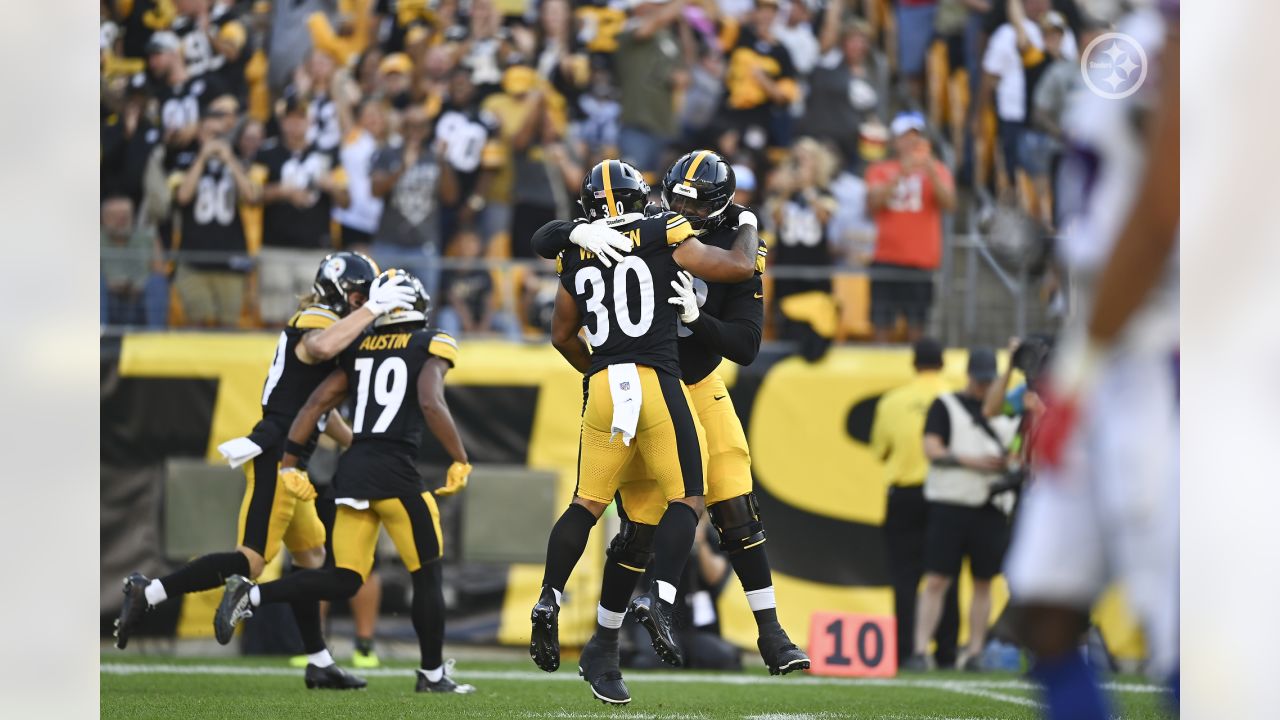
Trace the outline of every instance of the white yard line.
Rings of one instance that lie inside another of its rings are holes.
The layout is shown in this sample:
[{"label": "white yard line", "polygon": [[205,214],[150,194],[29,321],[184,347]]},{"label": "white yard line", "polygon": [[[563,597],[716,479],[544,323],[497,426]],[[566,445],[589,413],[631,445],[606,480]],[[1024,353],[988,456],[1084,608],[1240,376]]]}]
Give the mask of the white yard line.
[{"label": "white yard line", "polygon": [[942,690],[983,698],[1026,707],[1041,708],[1042,704],[1029,698],[986,689],[975,684],[959,682],[939,682],[935,684],[924,686]]}]

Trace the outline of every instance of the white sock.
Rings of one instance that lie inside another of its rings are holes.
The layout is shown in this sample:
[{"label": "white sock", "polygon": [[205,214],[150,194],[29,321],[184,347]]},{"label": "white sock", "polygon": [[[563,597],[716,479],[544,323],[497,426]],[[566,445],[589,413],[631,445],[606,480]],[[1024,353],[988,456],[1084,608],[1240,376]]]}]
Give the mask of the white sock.
[{"label": "white sock", "polygon": [[260,591],[258,585],[253,585],[248,594],[251,605],[255,607],[259,606],[261,602],[260,597]]},{"label": "white sock", "polygon": [[561,604],[562,592],[552,587],[552,592],[553,592],[556,604],[559,607]]},{"label": "white sock", "polygon": [[676,596],[676,587],[667,582],[659,580],[657,586],[658,595],[661,600],[669,604],[674,604]]},{"label": "white sock", "polygon": [[620,628],[623,622],[625,612],[617,612],[606,609],[603,605],[598,605],[597,614],[597,620],[600,626],[605,628],[614,629]]},{"label": "white sock", "polygon": [[443,676],[443,667],[439,667],[432,669],[418,669],[418,672],[424,675],[429,682],[438,682]]},{"label": "white sock", "polygon": [[314,653],[307,654],[308,663],[322,668],[333,665],[334,661],[327,649]]},{"label": "white sock", "polygon": [[144,590],[145,597],[147,602],[150,606],[155,606],[163,602],[167,599],[167,594],[165,589],[159,579],[152,579]]},{"label": "white sock", "polygon": [[775,590],[773,586],[769,586],[765,588],[746,592],[746,597],[751,611],[754,612],[762,610],[776,608]]}]

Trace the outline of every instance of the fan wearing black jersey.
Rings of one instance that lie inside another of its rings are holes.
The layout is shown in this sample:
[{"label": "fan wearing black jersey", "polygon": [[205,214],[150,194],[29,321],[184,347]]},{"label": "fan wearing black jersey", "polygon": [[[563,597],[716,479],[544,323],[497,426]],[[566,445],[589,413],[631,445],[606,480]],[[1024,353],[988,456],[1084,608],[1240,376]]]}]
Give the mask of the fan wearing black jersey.
[{"label": "fan wearing black jersey", "polygon": [[[745,592],[759,629],[758,647],[771,674],[784,674],[809,667],[808,657],[788,637],[778,621],[771,572],[764,544],[765,533],[752,487],[750,460],[745,433],[717,368],[724,357],[741,365],[751,364],[759,350],[764,317],[762,281],[767,249],[760,245],[754,277],[738,283],[710,283],[685,275],[677,282],[675,299],[681,318],[678,344],[681,378],[688,387],[708,444],[707,501],[709,514]],[[650,557],[655,527],[666,505],[656,483],[642,482],[645,466],[632,462],[620,483],[621,526],[608,551],[595,634],[584,649],[579,665],[595,696],[608,703],[623,703],[631,697],[621,678],[618,661],[618,634],[629,599]],[[680,157],[667,171],[662,186],[663,207],[684,214],[706,244],[730,248],[740,235],[756,235],[756,218],[749,208],[731,203],[737,185],[732,167],[713,150],[697,150]],[[630,248],[614,231],[581,221],[552,221],[533,235],[534,251],[548,258],[574,246],[613,254],[619,261]]]},{"label": "fan wearing black jersey", "polygon": [[[571,365],[586,375],[589,393],[581,424],[578,483],[572,503],[553,528],[549,541],[542,591],[532,613],[531,657],[548,673],[559,668],[558,615],[562,591],[587,542],[589,532],[618,489],[626,465],[633,460],[643,461],[663,493],[664,511],[654,533],[654,583],[629,608],[650,634],[656,651],[668,664],[679,665],[682,657],[671,626],[672,602],[704,506],[706,455],[703,433],[683,383],[676,346],[678,319],[671,286],[683,268],[715,281],[736,282],[751,279],[756,265],[757,238],[744,235],[730,250],[701,243],[687,218],[668,211],[646,216],[643,212],[650,189],[634,166],[610,159],[595,166],[583,180],[580,202],[589,223],[615,230],[630,239],[633,250],[614,266],[594,253],[573,247],[559,255],[560,287],[555,301],[552,343]],[[585,327],[585,342],[578,332]]]},{"label": "fan wearing black jersey", "polygon": [[445,486],[434,491],[438,496],[452,495],[465,487],[472,468],[444,397],[444,377],[458,360],[457,340],[427,325],[429,298],[419,279],[393,268],[378,278],[387,282],[401,276],[414,293],[412,307],[388,313],[375,321],[373,330],[342,352],[336,369],[315,389],[290,426],[285,454],[281,461],[280,478],[300,500],[310,500],[317,494],[301,464],[303,445],[318,420],[354,393],[351,447],[340,456],[332,487],[337,505],[333,529],[334,567],[300,572],[260,586],[239,575],[228,578],[224,595],[215,616],[215,635],[223,645],[229,641],[236,625],[262,603],[336,601],[354,596],[372,569],[380,528],[385,527],[413,581],[412,621],[420,643],[421,660],[416,689],[420,692],[473,693],[473,686],[456,683],[448,676],[442,658],[445,613],[441,564],[443,545],[438,508],[415,464],[424,432],[428,427],[454,461],[447,471]]},{"label": "fan wearing black jersey", "polygon": [[[377,278],[378,268],[371,259],[358,253],[342,252],[329,255],[320,264],[311,296],[306,298],[281,334],[262,390],[262,417],[248,436],[224,442],[218,449],[233,467],[245,465],[246,487],[238,522],[238,546],[234,551],[202,555],[170,575],[152,580],[136,572],[124,580],[125,600],[116,627],[117,647],[124,648],[146,611],[169,598],[215,588],[234,575],[258,576],[284,545],[289,549],[295,567],[314,568],[323,565],[325,532],[311,499],[299,499],[286,483],[277,483],[277,468],[283,453],[290,452],[306,461],[321,430],[343,445],[350,445],[351,431],[336,413],[311,423],[297,445],[287,442],[287,430],[308,397],[336,365],[334,358],[372,323],[387,313],[411,306],[414,291],[403,278]],[[293,606],[308,657],[307,686],[324,687],[350,687],[355,680],[332,663],[321,633],[318,604],[314,601]]]}]

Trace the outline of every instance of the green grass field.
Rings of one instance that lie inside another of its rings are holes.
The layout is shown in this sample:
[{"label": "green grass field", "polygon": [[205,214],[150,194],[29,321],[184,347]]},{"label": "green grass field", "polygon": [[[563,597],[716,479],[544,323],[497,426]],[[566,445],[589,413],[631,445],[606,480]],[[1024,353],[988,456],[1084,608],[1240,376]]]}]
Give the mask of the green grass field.
[{"label": "green grass field", "polygon": [[[953,672],[910,674],[887,680],[832,679],[799,674],[771,678],[762,671],[736,674],[685,672],[626,672],[634,702],[624,707],[606,706],[593,698],[568,657],[559,672],[547,675],[528,663],[504,662],[459,663],[454,677],[477,686],[477,692],[463,697],[414,694],[414,679],[410,665],[395,664],[364,673],[370,687],[356,692],[307,691],[298,670],[287,667],[286,661],[261,658],[231,661],[158,658],[116,653],[101,656],[101,718],[306,718],[385,718],[425,715],[450,718],[551,718],[710,719],[795,720],[848,718],[1007,719],[1040,717],[1035,693],[1023,679],[1010,674],[964,674]],[[1111,685],[1115,716],[1136,720],[1170,718],[1155,687],[1138,678],[1117,678]]]}]

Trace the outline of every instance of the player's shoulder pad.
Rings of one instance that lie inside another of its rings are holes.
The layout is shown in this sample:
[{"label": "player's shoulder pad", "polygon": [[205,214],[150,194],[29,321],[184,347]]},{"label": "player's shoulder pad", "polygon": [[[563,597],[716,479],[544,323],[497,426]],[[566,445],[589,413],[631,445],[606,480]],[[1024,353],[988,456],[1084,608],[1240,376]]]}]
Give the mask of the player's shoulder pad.
[{"label": "player's shoulder pad", "polygon": [[290,327],[307,330],[312,329],[322,329],[327,328],[335,323],[340,319],[338,315],[325,305],[313,304],[297,312],[291,319],[289,323]]},{"label": "player's shoulder pad", "polygon": [[454,337],[440,330],[431,328],[426,331],[429,336],[428,347],[428,352],[449,362],[450,366],[456,366],[459,354],[459,343]]},{"label": "player's shoulder pad", "polygon": [[678,213],[668,211],[661,215],[655,216],[665,220],[666,244],[670,246],[676,246],[697,234],[687,219]]}]

